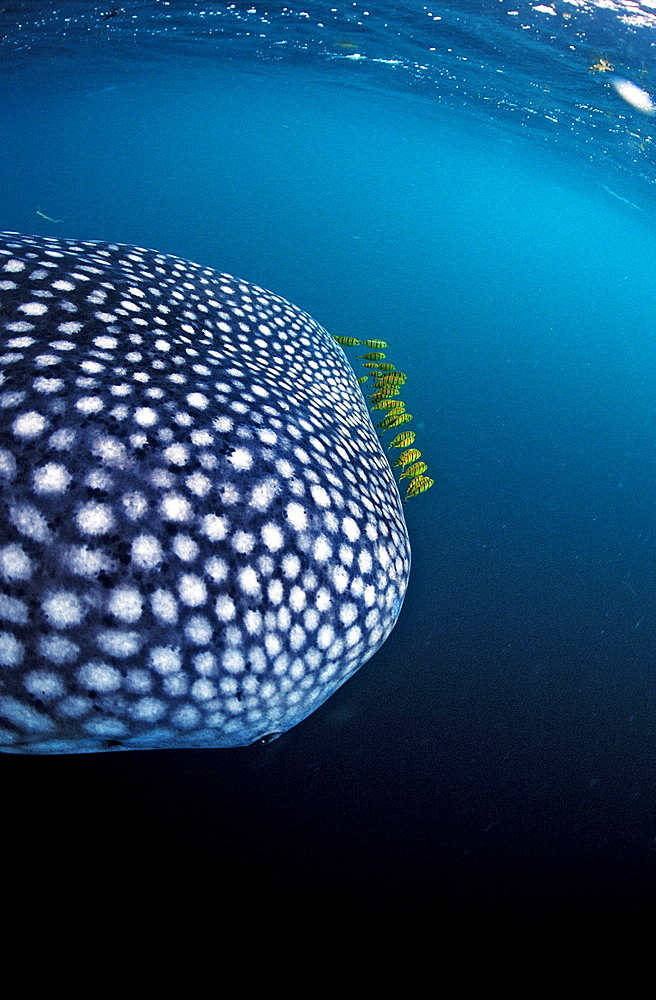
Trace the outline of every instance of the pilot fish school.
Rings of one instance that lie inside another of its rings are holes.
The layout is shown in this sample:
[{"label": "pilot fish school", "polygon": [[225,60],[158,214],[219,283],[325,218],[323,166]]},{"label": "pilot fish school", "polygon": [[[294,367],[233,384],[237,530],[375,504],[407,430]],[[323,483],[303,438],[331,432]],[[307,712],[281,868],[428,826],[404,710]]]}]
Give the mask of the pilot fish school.
[{"label": "pilot fish school", "polygon": [[[374,392],[370,394],[370,405],[372,410],[388,410],[387,415],[376,426],[377,430],[384,431],[397,428],[413,419],[411,414],[406,413],[404,402],[395,399],[408,378],[406,374],[396,370],[394,365],[384,360],[386,356],[381,349],[388,347],[387,342],[380,340],[372,340],[360,341],[353,337],[336,336],[332,338],[343,347],[364,346],[378,350],[359,356],[363,368],[368,369],[373,378]],[[403,452],[393,465],[402,469],[399,480],[408,477],[410,481],[407,486],[405,501],[424,492],[432,487],[435,481],[424,474],[428,468],[427,463],[417,461],[421,456],[421,451],[413,447]],[[399,433],[389,444],[389,448],[404,448],[415,443],[416,433],[410,430]],[[358,378],[358,382],[362,387],[368,382],[369,374]]]}]

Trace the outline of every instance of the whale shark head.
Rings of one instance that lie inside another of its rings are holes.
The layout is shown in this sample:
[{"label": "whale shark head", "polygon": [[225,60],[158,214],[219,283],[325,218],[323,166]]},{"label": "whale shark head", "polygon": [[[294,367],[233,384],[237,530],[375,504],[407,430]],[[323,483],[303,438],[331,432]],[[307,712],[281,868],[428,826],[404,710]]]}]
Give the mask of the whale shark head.
[{"label": "whale shark head", "polygon": [[382,645],[399,615],[409,576],[410,549],[398,491],[354,375],[337,343],[312,318],[272,292],[183,260],[138,247],[2,234],[0,244],[0,750],[23,753],[72,753],[116,748],[227,747],[246,745],[290,729],[318,707]]}]

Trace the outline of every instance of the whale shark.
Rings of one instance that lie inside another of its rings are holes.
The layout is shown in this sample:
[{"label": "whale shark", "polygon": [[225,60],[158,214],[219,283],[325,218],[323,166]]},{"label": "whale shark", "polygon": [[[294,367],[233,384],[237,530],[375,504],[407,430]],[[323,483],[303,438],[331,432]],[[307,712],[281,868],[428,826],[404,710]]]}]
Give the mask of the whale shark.
[{"label": "whale shark", "polygon": [[128,245],[2,233],[0,245],[0,750],[11,753],[57,754],[138,749],[239,747],[267,741],[299,724],[379,650],[398,618],[410,574],[410,546],[398,487],[369,416],[360,386],[341,348],[319,323],[283,298],[248,282],[164,253]]}]

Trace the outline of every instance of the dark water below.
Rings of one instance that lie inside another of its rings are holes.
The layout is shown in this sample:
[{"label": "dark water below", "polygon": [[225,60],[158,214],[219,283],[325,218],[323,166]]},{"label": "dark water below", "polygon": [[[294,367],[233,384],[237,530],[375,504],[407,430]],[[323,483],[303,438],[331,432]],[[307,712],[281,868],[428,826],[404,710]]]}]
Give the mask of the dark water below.
[{"label": "dark water below", "polygon": [[[652,922],[656,878],[656,265],[651,118],[628,106],[587,65],[606,54],[648,90],[653,26],[612,32],[591,4],[568,63],[568,21],[540,14],[559,28],[509,30],[490,4],[434,5],[447,33],[432,56],[421,5],[378,6],[375,26],[361,31],[342,9],[328,42],[315,40],[320,11],[311,4],[312,26],[272,11],[268,28],[246,29],[247,7],[213,5],[218,34],[198,31],[200,4],[172,5],[175,45],[158,3],[105,19],[96,7],[65,24],[66,5],[39,18],[23,5],[0,38],[8,67],[0,82],[3,155],[0,159],[0,228],[155,247],[241,276],[289,297],[335,333],[387,339],[410,378],[406,395],[437,485],[406,508],[415,559],[410,589],[398,626],[377,656],[306,723],[269,746],[240,751],[155,752],[56,758],[2,757],[7,854],[28,869],[44,843],[62,863],[48,869],[47,890],[58,894],[74,872],[91,871],[123,892],[128,871],[156,893],[164,873],[191,902],[202,891],[243,912],[325,913],[334,905],[355,917],[418,919],[438,928],[611,928]],[[557,95],[559,121],[545,119],[546,86]],[[345,55],[370,56],[366,71]],[[539,23],[527,5],[518,21]],[[279,58],[281,38],[293,55]]]}]

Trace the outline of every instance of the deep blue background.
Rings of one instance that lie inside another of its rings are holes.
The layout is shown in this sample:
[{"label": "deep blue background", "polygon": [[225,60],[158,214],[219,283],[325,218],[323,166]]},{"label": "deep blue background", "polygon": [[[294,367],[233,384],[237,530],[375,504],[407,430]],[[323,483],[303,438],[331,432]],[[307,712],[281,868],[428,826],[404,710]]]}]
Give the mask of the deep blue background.
[{"label": "deep blue background", "polygon": [[[474,130],[423,98],[352,87],[288,68],[271,75],[193,61],[183,71],[151,65],[138,73],[64,75],[50,90],[28,74],[3,81],[0,220],[3,229],[134,243],[190,258],[271,288],[310,312],[333,333],[388,339],[392,359],[409,374],[405,399],[436,486],[406,507],[415,560],[410,589],[397,629],[375,659],[302,726],[268,747],[237,751],[154,752],[75,758],[1,758],[11,856],[28,866],[43,836],[66,863],[50,870],[51,889],[103,858],[104,877],[121,885],[127,870],[138,870],[143,885],[160,885],[162,870],[192,896],[200,884],[235,906],[319,912],[335,901],[354,914],[384,913],[435,921],[439,926],[610,926],[651,917],[656,853],[656,501],[656,232],[650,212],[611,196],[607,176],[590,166],[479,122]],[[63,221],[45,223],[36,209]]]}]

